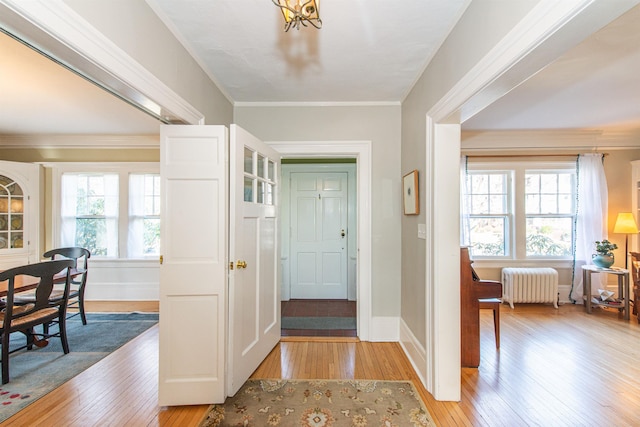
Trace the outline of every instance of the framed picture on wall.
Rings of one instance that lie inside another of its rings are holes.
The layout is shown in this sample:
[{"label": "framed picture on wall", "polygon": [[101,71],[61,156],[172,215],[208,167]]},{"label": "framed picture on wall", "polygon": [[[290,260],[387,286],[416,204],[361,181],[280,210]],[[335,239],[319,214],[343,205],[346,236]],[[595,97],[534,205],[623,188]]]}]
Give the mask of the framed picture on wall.
[{"label": "framed picture on wall", "polygon": [[404,215],[418,215],[420,207],[419,205],[418,182],[418,170],[414,170],[403,177],[403,197]]}]

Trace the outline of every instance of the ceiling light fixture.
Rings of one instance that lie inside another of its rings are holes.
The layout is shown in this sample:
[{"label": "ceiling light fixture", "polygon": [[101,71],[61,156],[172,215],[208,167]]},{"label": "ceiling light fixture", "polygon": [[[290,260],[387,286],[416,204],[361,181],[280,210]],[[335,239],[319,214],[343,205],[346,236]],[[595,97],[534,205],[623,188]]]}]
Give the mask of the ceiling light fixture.
[{"label": "ceiling light fixture", "polygon": [[300,24],[306,27],[308,23],[318,29],[322,28],[322,22],[319,16],[318,5],[320,0],[272,0],[275,5],[281,8],[285,22],[285,33],[292,27],[293,27],[299,30]]}]

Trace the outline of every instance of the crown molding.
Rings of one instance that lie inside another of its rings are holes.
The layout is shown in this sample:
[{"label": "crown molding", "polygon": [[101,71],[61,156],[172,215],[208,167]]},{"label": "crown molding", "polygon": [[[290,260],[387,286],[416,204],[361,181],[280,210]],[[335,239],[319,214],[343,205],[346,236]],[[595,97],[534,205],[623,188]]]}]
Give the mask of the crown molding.
[{"label": "crown molding", "polygon": [[463,131],[461,137],[461,147],[463,151],[474,150],[498,150],[503,149],[522,150],[559,149],[586,149],[590,150],[607,149],[633,149],[640,148],[640,129],[626,130],[562,129],[564,130],[518,130],[496,131]]},{"label": "crown molding", "polygon": [[51,134],[21,135],[0,135],[0,147],[8,149],[64,148],[101,149],[159,149],[160,142],[159,135],[155,134],[147,135],[116,135],[112,134],[98,135],[91,135],[75,134],[71,135]]},{"label": "crown molding", "polygon": [[385,107],[392,106],[397,107],[401,106],[401,101],[381,101],[379,102],[238,102],[234,103],[234,107]]}]

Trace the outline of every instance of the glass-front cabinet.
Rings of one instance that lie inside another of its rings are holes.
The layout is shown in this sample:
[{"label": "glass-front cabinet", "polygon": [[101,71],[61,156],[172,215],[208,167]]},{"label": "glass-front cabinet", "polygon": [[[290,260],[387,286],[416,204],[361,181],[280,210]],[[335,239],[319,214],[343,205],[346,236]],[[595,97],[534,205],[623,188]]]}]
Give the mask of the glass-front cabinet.
[{"label": "glass-front cabinet", "polygon": [[0,270],[39,261],[38,237],[39,223],[39,181],[40,177],[39,166],[35,164],[0,161]]},{"label": "glass-front cabinet", "polygon": [[11,178],[0,174],[0,249],[20,249],[24,248],[24,192],[20,185]]}]

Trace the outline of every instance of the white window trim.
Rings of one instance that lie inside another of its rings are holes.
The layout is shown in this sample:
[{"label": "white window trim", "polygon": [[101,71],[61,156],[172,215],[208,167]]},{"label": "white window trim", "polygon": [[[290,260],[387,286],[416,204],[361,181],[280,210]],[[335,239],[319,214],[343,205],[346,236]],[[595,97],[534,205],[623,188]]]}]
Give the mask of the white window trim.
[{"label": "white window trim", "polygon": [[482,266],[486,268],[516,266],[526,267],[540,265],[562,268],[571,267],[572,260],[566,257],[527,257],[525,253],[525,246],[523,241],[526,235],[526,217],[524,207],[524,191],[523,182],[525,171],[563,171],[576,169],[576,162],[571,160],[553,161],[514,161],[510,159],[502,161],[475,161],[471,159],[467,164],[467,171],[510,172],[514,187],[510,189],[509,200],[511,207],[510,218],[512,219],[508,233],[510,241],[504,243],[511,247],[510,255],[503,257],[487,257],[475,256],[474,261],[481,262]]},{"label": "white window trim", "polygon": [[52,241],[55,247],[60,246],[61,216],[61,183],[62,175],[66,173],[114,173],[119,175],[119,180],[118,235],[118,257],[100,257],[95,260],[110,260],[143,261],[148,259],[157,262],[157,256],[145,258],[127,258],[127,237],[129,220],[128,203],[122,203],[122,199],[128,201],[129,193],[129,174],[133,173],[140,174],[146,173],[153,174],[160,174],[160,162],[87,162],[77,163],[61,162],[43,164],[44,167],[51,168],[52,172],[52,199],[51,206],[53,219],[52,224]]}]

